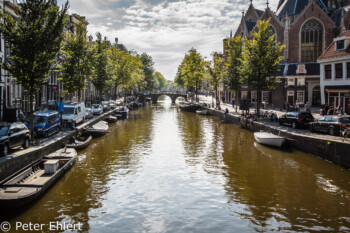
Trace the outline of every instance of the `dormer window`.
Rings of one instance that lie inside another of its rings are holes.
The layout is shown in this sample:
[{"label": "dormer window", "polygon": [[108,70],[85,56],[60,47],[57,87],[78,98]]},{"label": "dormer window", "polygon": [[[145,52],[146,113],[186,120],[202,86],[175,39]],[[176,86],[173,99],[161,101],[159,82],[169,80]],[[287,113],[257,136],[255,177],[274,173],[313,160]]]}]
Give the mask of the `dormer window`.
[{"label": "dormer window", "polygon": [[340,41],[336,41],[336,48],[337,52],[339,50],[344,50],[345,48],[345,40],[338,40]]}]

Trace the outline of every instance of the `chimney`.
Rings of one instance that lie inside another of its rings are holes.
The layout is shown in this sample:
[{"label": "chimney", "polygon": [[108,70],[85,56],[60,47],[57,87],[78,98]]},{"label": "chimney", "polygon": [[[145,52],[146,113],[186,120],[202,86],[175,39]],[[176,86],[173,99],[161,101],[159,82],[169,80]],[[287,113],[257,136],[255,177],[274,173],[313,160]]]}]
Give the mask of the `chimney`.
[{"label": "chimney", "polygon": [[118,44],[118,38],[115,38],[115,43]]}]

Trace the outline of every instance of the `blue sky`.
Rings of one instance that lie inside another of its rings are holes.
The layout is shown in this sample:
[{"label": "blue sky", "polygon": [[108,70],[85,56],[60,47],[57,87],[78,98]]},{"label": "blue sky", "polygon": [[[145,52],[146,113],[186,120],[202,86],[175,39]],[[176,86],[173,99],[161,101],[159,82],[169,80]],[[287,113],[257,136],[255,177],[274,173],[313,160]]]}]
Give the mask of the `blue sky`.
[{"label": "blue sky", "polygon": [[[88,33],[93,35],[99,31],[110,40],[114,43],[114,38],[118,38],[120,43],[124,44],[129,50],[134,50],[140,53],[145,52],[152,56],[155,63],[155,68],[164,75],[166,79],[173,80],[175,76],[178,66],[182,60],[186,52],[192,47],[196,48],[205,58],[210,59],[210,54],[215,51],[222,52],[222,40],[230,34],[230,30],[236,30],[241,18],[241,11],[247,9],[249,4],[249,0],[100,0],[70,0],[70,13],[76,13],[82,16],[86,16],[89,23],[88,29]],[[266,6],[266,0],[256,0],[252,2],[257,9],[265,10]],[[273,11],[276,11],[277,0],[270,1],[270,6]],[[58,4],[62,4],[64,0],[58,0]]]}]

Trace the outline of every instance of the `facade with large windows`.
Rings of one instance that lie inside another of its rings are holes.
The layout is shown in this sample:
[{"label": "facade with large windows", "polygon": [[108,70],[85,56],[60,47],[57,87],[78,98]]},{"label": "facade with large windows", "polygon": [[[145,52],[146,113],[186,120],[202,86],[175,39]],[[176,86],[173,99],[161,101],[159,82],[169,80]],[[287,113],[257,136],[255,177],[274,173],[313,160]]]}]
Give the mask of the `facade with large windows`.
[{"label": "facade with large windows", "polygon": [[[263,102],[279,107],[283,105],[287,102],[294,105],[297,100],[301,105],[307,102],[313,106],[321,104],[320,66],[317,62],[317,60],[339,34],[344,31],[350,28],[350,0],[335,0],[337,1],[325,0],[279,0],[276,12],[274,12],[267,6],[264,11],[255,9],[251,0],[247,11],[242,13],[242,19],[234,35],[249,38],[251,32],[257,30],[256,25],[258,20],[265,20],[270,19],[271,29],[276,35],[276,41],[286,45],[283,54],[284,58],[279,67],[279,71],[271,75],[279,78],[280,82],[275,90],[269,90],[269,98],[265,92],[260,93]],[[324,69],[325,79],[332,79],[332,73],[335,79],[341,79],[345,74],[345,68],[340,64],[334,64],[334,67],[330,65],[325,65]],[[253,104],[256,100],[256,91],[248,88],[244,88],[241,90],[247,92],[246,96]],[[342,42],[339,42],[339,46],[342,46]]]},{"label": "facade with large windows", "polygon": [[321,71],[320,81],[321,91],[321,100],[322,104],[327,104],[331,106],[338,107],[342,108],[345,113],[350,114],[350,31],[343,31],[338,37],[334,39],[333,43],[327,49],[319,58],[318,61],[320,63]]}]

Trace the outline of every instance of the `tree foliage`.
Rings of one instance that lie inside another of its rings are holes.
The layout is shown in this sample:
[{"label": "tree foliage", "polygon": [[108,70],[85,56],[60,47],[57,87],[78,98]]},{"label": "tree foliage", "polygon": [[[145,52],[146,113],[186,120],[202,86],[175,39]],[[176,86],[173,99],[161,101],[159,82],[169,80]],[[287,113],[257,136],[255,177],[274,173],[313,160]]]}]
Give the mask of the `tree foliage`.
[{"label": "tree foliage", "polygon": [[213,60],[211,61],[206,62],[206,68],[208,75],[208,81],[211,86],[215,89],[215,94],[217,98],[217,89],[221,80],[222,80],[224,72],[223,65],[224,67],[224,60],[221,54],[214,52],[213,55]]},{"label": "tree foliage", "polygon": [[95,56],[93,67],[94,72],[93,73],[92,82],[97,90],[101,93],[107,86],[108,81],[110,78],[110,74],[108,71],[108,52],[107,54],[108,47],[106,42],[102,40],[102,36],[100,32],[96,33],[97,38],[94,49],[94,58]]},{"label": "tree foliage", "polygon": [[157,89],[161,90],[162,89],[164,88],[166,84],[166,80],[162,74],[160,72],[156,71],[154,75],[156,80],[157,80],[158,84]]},{"label": "tree foliage", "polygon": [[223,79],[224,83],[228,86],[229,90],[234,91],[236,94],[236,101],[238,101],[238,93],[240,89],[243,82],[243,78],[241,76],[240,71],[240,67],[242,64],[243,39],[243,38],[239,36],[233,38],[229,38],[226,45],[225,43],[225,45],[228,51],[228,56],[225,65],[225,71]]},{"label": "tree foliage", "polygon": [[192,88],[195,90],[196,96],[196,100],[198,100],[198,89],[199,89],[204,78],[205,69],[205,65],[204,61],[202,57],[196,50],[196,49],[193,48],[189,50],[188,54],[185,55],[181,69],[182,77],[184,82],[184,86],[188,89]]},{"label": "tree foliage", "polygon": [[275,77],[271,77],[272,74],[278,70],[278,65],[283,58],[283,56],[281,56],[284,46],[279,43],[275,42],[275,33],[273,36],[270,29],[270,20],[265,21],[263,20],[258,21],[257,27],[258,31],[251,34],[252,38],[245,40],[245,45],[243,48],[243,56],[242,65],[240,68],[240,74],[244,77],[246,82],[252,90],[257,90],[257,104],[256,111],[259,116],[261,96],[260,94],[261,90],[274,89],[277,80]]},{"label": "tree foliage", "polygon": [[66,92],[71,93],[78,91],[78,101],[80,101],[81,95],[81,90],[85,89],[86,81],[88,75],[91,75],[92,71],[93,57],[91,43],[88,42],[86,35],[86,22],[80,21],[77,25],[76,35],[68,31],[67,31],[65,35],[65,39],[63,45],[62,52],[65,58],[62,65],[61,65],[59,81],[63,83]]},{"label": "tree foliage", "polygon": [[184,83],[182,72],[181,70],[183,65],[183,60],[182,62],[178,67],[178,69],[175,77],[174,80],[175,85],[179,88],[184,88]]},{"label": "tree foliage", "polygon": [[68,15],[67,16],[68,3],[67,1],[61,9],[56,5],[54,0],[22,0],[20,6],[15,5],[15,19],[8,11],[2,11],[0,15],[0,31],[6,40],[10,49],[10,54],[1,66],[15,77],[17,83],[20,84],[29,91],[30,97],[30,129],[33,134],[33,104],[34,100],[33,96],[47,80],[48,73],[59,51],[63,37],[63,31],[67,21]]},{"label": "tree foliage", "polygon": [[140,59],[143,65],[144,76],[145,84],[145,89],[149,90],[153,90],[155,86],[154,71],[155,73],[154,67],[154,63],[152,57],[146,53],[143,53],[137,57],[141,58]]}]

